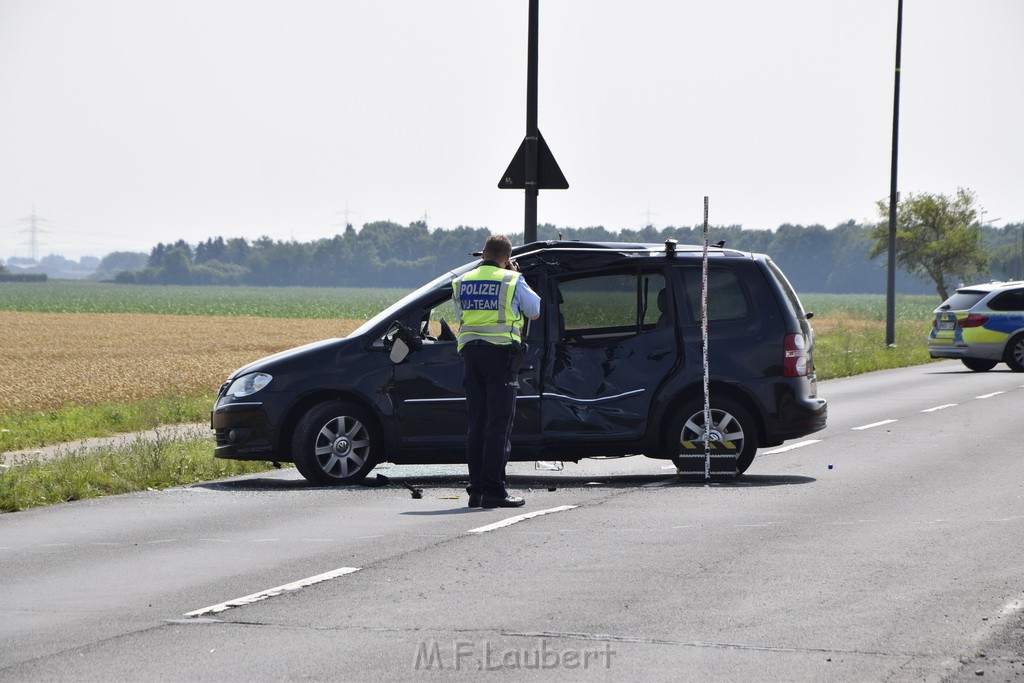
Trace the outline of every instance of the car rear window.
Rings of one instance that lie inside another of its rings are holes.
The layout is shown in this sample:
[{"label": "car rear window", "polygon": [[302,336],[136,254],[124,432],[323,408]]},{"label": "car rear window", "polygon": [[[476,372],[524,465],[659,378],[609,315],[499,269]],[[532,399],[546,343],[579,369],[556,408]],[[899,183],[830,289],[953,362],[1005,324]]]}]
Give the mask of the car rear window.
[{"label": "car rear window", "polygon": [[765,262],[769,270],[778,282],[791,306],[798,317],[802,318],[806,315],[798,296],[790,283],[780,268],[776,265],[772,259],[768,258]]},{"label": "car rear window", "polygon": [[[712,321],[720,321],[742,319],[750,315],[751,305],[737,273],[732,268],[710,267],[708,277],[708,319]],[[701,288],[702,272],[700,268],[686,267],[682,269],[687,302],[687,310],[691,323],[699,323],[701,318]]]},{"label": "car rear window", "polygon": [[980,300],[986,296],[987,292],[972,290],[959,290],[942,304],[941,308],[947,310],[968,310],[977,304]]}]

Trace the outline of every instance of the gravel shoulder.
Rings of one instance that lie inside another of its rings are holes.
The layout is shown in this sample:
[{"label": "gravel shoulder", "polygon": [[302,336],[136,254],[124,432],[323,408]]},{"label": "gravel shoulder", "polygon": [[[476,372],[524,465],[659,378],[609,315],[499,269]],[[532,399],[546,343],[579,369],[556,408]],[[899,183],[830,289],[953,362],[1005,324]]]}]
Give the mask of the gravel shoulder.
[{"label": "gravel shoulder", "polygon": [[213,436],[208,423],[192,423],[188,424],[162,426],[156,429],[140,432],[124,433],[110,437],[91,438],[25,450],[0,453],[0,466],[7,467],[27,461],[50,459],[59,456],[73,453],[84,454],[104,447],[125,445],[141,440],[189,438]]}]

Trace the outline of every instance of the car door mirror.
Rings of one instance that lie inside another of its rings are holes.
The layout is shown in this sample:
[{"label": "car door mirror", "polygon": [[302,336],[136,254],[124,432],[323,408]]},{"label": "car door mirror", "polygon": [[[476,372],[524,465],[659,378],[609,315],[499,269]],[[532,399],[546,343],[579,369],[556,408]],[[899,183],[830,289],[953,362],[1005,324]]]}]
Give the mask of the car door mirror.
[{"label": "car door mirror", "polygon": [[393,363],[398,364],[404,361],[410,353],[422,347],[422,338],[414,334],[408,327],[396,320],[392,323],[384,337],[385,347],[389,349],[389,358]]},{"label": "car door mirror", "polygon": [[399,364],[406,359],[410,351],[409,347],[401,338],[397,338],[393,341],[389,355],[390,360],[395,364]]}]

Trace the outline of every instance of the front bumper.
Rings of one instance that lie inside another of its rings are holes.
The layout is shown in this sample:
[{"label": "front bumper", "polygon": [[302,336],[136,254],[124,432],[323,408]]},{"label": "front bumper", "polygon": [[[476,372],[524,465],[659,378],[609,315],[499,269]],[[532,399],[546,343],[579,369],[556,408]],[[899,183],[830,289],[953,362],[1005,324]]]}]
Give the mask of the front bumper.
[{"label": "front bumper", "polygon": [[220,458],[247,460],[279,460],[274,451],[270,425],[262,402],[251,401],[225,402],[221,398],[211,413],[211,429],[215,432],[216,444],[214,456]]}]

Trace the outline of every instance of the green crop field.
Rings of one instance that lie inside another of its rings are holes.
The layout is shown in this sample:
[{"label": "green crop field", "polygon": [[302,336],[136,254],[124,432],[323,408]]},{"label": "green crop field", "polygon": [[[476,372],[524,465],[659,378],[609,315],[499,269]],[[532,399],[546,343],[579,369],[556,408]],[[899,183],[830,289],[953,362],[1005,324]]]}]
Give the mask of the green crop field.
[{"label": "green crop field", "polygon": [[60,313],[131,313],[212,316],[248,316],[282,318],[328,319],[333,318],[368,319],[409,292],[403,289],[359,288],[262,287],[125,285],[87,281],[69,281],[56,280],[43,283],[0,283],[0,311]]},{"label": "green crop field", "polygon": [[[411,291],[397,288],[232,287],[224,286],[163,286],[129,285],[87,281],[52,280],[44,283],[0,283],[0,310],[30,312],[99,313],[146,313],[207,316],[244,316],[323,319],[332,318],[367,319]],[[885,321],[885,296],[872,294],[809,294],[800,295],[806,309],[820,316],[838,313],[867,320]],[[932,310],[940,303],[937,296],[899,295],[897,299],[897,320],[930,320]]]},{"label": "green crop field", "polygon": [[[839,314],[864,320],[885,322],[886,296],[879,294],[812,294],[799,294],[806,311],[815,313],[816,318]],[[925,321],[930,325],[932,313],[941,303],[941,299],[936,295],[897,295],[895,303],[896,321]]]}]

